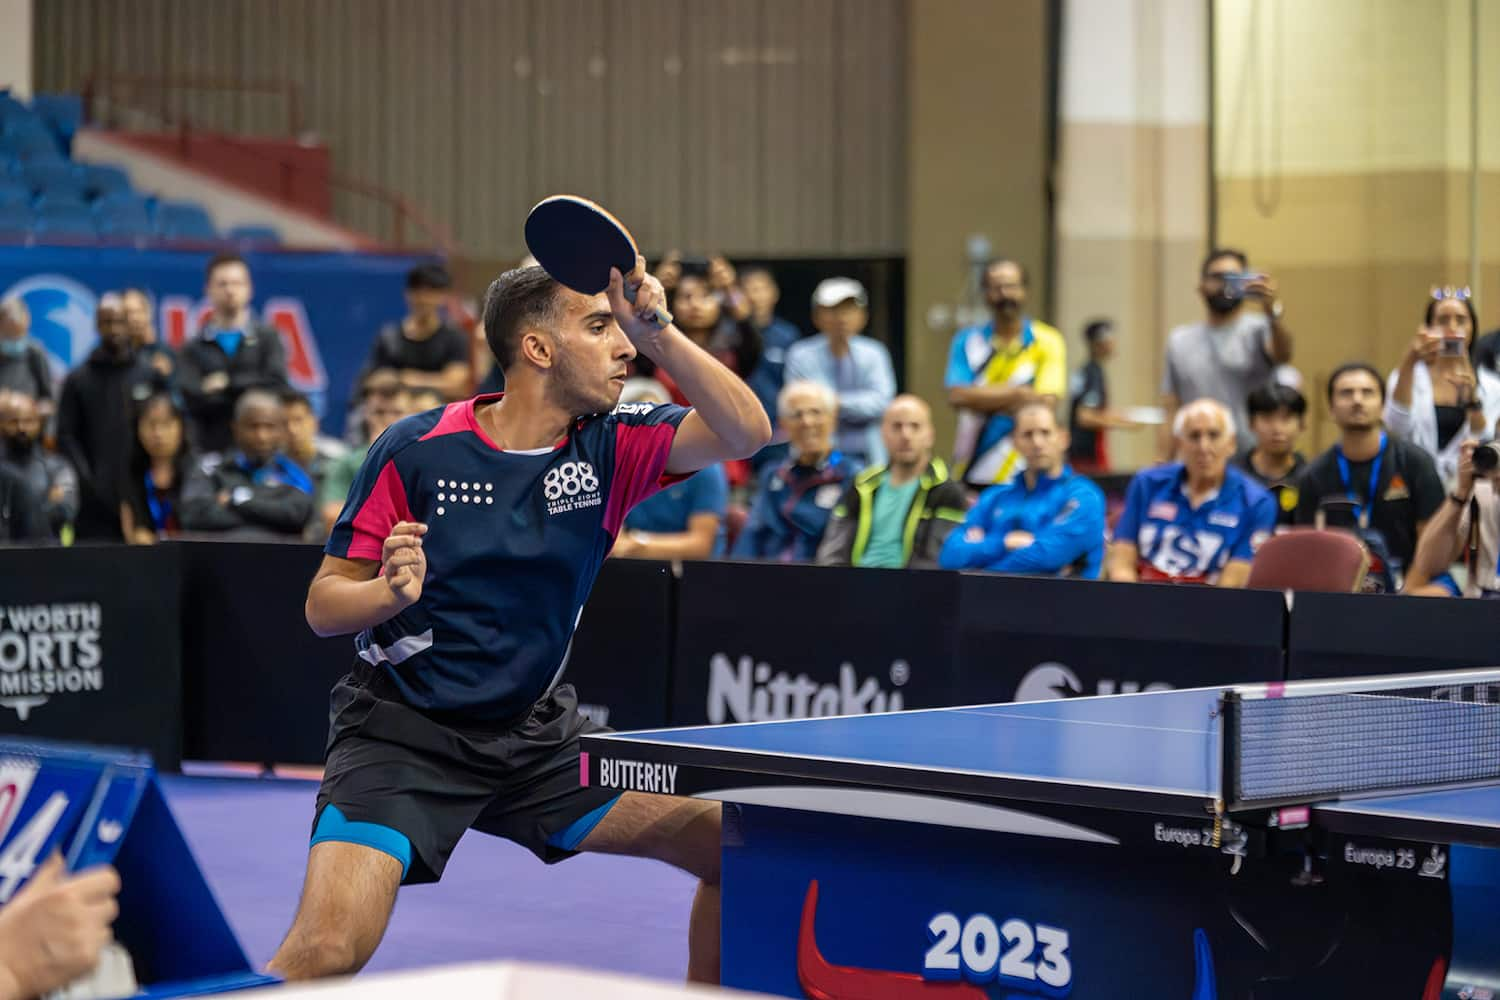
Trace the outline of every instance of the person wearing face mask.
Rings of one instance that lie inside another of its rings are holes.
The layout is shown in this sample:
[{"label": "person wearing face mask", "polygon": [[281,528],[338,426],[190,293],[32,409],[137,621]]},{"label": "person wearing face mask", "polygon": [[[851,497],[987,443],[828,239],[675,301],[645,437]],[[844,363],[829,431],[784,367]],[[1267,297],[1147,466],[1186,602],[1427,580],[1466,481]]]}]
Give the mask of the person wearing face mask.
[{"label": "person wearing face mask", "polygon": [[1229,463],[1236,441],[1234,418],[1227,406],[1213,399],[1197,399],[1180,408],[1174,416],[1173,431],[1182,460],[1141,471],[1133,478],[1106,557],[1105,578],[1116,582],[1166,582],[1238,588],[1246,586],[1254,552],[1276,527],[1277,505],[1271,494]]},{"label": "person wearing face mask", "polygon": [[25,394],[11,390],[0,390],[0,433],[5,447],[0,462],[22,476],[33,493],[41,500],[49,531],[54,539],[71,541],[71,526],[78,509],[78,487],[76,474],[67,459],[46,450],[40,443],[42,420],[36,401]]},{"label": "person wearing face mask", "polygon": [[[1203,398],[1216,399],[1229,409],[1239,433],[1238,450],[1248,450],[1256,446],[1245,405],[1251,392],[1272,379],[1277,367],[1291,362],[1293,337],[1283,321],[1283,309],[1273,280],[1267,274],[1250,274],[1247,256],[1237,249],[1217,248],[1209,252],[1202,265],[1198,290],[1207,308],[1204,321],[1177,327],[1168,334],[1161,391],[1166,417],[1159,445],[1160,460],[1170,460],[1175,440],[1170,432],[1174,415],[1182,401]],[[1245,311],[1246,299],[1257,300],[1261,311]]]},{"label": "person wearing face mask", "polygon": [[1391,435],[1408,441],[1425,451],[1434,460],[1440,479],[1450,488],[1457,480],[1460,449],[1465,441],[1486,438],[1500,415],[1500,375],[1471,362],[1470,347],[1479,323],[1468,288],[1433,288],[1422,324],[1398,367],[1388,375],[1383,421]]},{"label": "person wearing face mask", "polygon": [[28,336],[30,325],[30,312],[20,297],[10,297],[0,301],[0,389],[15,390],[38,400],[45,410],[50,410],[53,394],[52,376],[46,354],[40,343]]},{"label": "person wearing face mask", "polygon": [[130,409],[144,373],[135,354],[120,295],[108,292],[99,298],[96,320],[100,342],[83,363],[69,373],[62,386],[58,404],[57,437],[59,450],[72,464],[78,475],[80,492],[75,534],[77,541],[121,542],[120,506],[134,430],[129,419]]},{"label": "person wearing face mask", "polygon": [[991,261],[983,271],[982,288],[993,317],[988,323],[958,331],[952,342],[945,381],[949,402],[958,412],[953,464],[956,476],[974,491],[1010,482],[1025,465],[1013,441],[1014,415],[1024,404],[1039,400],[1055,405],[1064,395],[1068,381],[1064,338],[1055,328],[1026,314],[1027,272],[1018,262],[1004,258]]}]

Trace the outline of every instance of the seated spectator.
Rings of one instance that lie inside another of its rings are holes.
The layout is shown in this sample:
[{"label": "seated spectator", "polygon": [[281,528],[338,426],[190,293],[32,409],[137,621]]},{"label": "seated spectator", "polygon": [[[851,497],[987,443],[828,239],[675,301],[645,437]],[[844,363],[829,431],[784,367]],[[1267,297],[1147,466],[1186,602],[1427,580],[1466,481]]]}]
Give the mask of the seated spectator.
[{"label": "seated spectator", "polygon": [[[1420,537],[1403,592],[1423,596],[1448,596],[1456,594],[1472,598],[1500,599],[1500,444],[1468,441],[1460,449],[1456,488],[1427,522]],[[1461,591],[1440,581],[1452,580],[1448,570],[1456,563],[1463,563],[1466,581]],[[1481,456],[1483,469],[1476,469],[1475,454],[1481,448],[1487,453]]]},{"label": "seated spectator", "polygon": [[250,307],[253,293],[250,271],[242,258],[233,254],[219,254],[210,260],[206,269],[206,294],[213,311],[196,335],[182,346],[178,356],[177,381],[190,417],[190,438],[201,452],[219,452],[231,447],[234,405],[241,394],[252,387],[278,392],[287,386],[286,356],[278,331],[255,319]]},{"label": "seated spectator", "polygon": [[371,445],[388,427],[409,414],[423,412],[410,405],[410,395],[393,381],[383,385],[375,381],[367,383],[370,387],[361,406],[363,439],[359,446],[352,448],[326,465],[318,496],[323,525],[335,524]]},{"label": "seated spectator", "polygon": [[833,445],[838,406],[834,391],[820,382],[788,381],[778,400],[779,423],[788,435],[792,453],[787,460],[762,472],[745,528],[736,540],[733,552],[734,557],[792,562],[812,562],[830,517],[857,470]]},{"label": "seated spectator", "polygon": [[50,539],[47,519],[40,500],[20,473],[0,463],[0,544],[44,544]]},{"label": "seated spectator", "polygon": [[1277,504],[1267,491],[1228,463],[1237,443],[1233,417],[1227,407],[1215,399],[1198,399],[1176,410],[1173,429],[1181,461],[1143,470],[1132,479],[1107,557],[1106,576],[1114,582],[1159,581],[1245,587],[1255,549],[1275,529]]},{"label": "seated spectator", "polygon": [[45,350],[39,342],[29,336],[30,314],[23,300],[17,296],[0,300],[0,388],[19,392],[38,401],[45,416],[51,413],[54,397],[52,373]]},{"label": "seated spectator", "polygon": [[[722,465],[713,465],[667,487],[639,504],[630,511],[610,553],[613,557],[668,560],[705,559],[721,553],[722,530],[728,505],[728,481]],[[620,399],[621,403],[667,403],[671,400],[665,388],[653,380],[638,377],[627,382]]]},{"label": "seated spectator", "polygon": [[4,449],[0,462],[22,475],[34,495],[41,501],[51,538],[71,543],[72,525],[78,510],[78,485],[75,471],[66,459],[46,449],[41,442],[42,417],[36,401],[29,396],[10,390],[0,390],[0,435],[3,439]]},{"label": "seated spectator", "polygon": [[438,264],[424,264],[413,268],[406,278],[407,315],[401,321],[384,325],[377,334],[364,366],[362,377],[376,371],[393,371],[407,388],[434,389],[447,402],[469,396],[473,377],[469,337],[447,322],[443,314],[443,305],[451,292],[452,280],[446,269]]},{"label": "seated spectator", "polygon": [[233,429],[236,449],[228,453],[206,455],[185,482],[181,498],[181,524],[184,531],[233,533],[237,536],[294,539],[302,535],[314,512],[313,484],[307,473],[279,451],[285,437],[285,415],[278,395],[264,390],[247,390],[236,403]]},{"label": "seated spectator", "polygon": [[124,318],[123,304],[118,294],[108,293],[99,298],[96,318],[100,342],[83,363],[70,372],[64,380],[58,403],[57,434],[59,451],[71,462],[79,482],[79,503],[75,526],[75,539],[90,542],[121,542],[119,510],[133,432],[130,425],[131,408],[142,385],[143,370],[139,367]]},{"label": "seated spectator", "polygon": [[[785,381],[784,375],[786,352],[803,334],[796,326],[775,313],[782,292],[774,277],[766,267],[753,266],[740,271],[740,284],[751,307],[751,321],[761,338],[762,352],[760,360],[747,378],[747,382],[756,393],[768,415],[774,413],[778,395]],[[751,459],[752,466],[757,472],[766,465],[782,461],[787,455],[787,445],[783,442],[768,445]]]},{"label": "seated spectator", "polygon": [[137,357],[151,371],[147,379],[153,391],[173,390],[175,384],[176,355],[169,346],[160,341],[152,319],[152,304],[147,292],[138,288],[127,288],[121,294],[126,322]]},{"label": "seated spectator", "polygon": [[888,568],[935,568],[945,540],[963,518],[968,505],[967,490],[949,479],[946,464],[933,456],[934,434],[930,407],[919,396],[900,395],[890,404],[882,421],[881,432],[889,463],[868,467],[857,476],[834,511],[817,552],[817,564]]},{"label": "seated spectator", "polygon": [[1300,481],[1295,523],[1346,528],[1358,532],[1371,550],[1370,586],[1392,593],[1400,588],[1404,569],[1410,565],[1421,529],[1443,502],[1444,490],[1431,457],[1417,445],[1386,432],[1381,421],[1385,387],[1376,369],[1361,362],[1339,366],[1329,378],[1327,391],[1332,416],[1341,433],[1339,442],[1309,463]]},{"label": "seated spectator", "polygon": [[135,434],[120,514],[123,536],[129,544],[150,544],[175,534],[182,529],[180,517],[182,491],[194,463],[187,441],[185,413],[176,398],[168,393],[157,393],[138,405],[133,423]]},{"label": "seated spectator", "polygon": [[[706,350],[737,375],[746,378],[761,357],[761,337],[749,320],[749,303],[734,285],[735,274],[731,266],[721,258],[714,258],[710,263],[690,262],[683,265],[676,283],[669,291],[668,308],[674,317],[674,325],[696,344]],[[666,387],[673,401],[683,405],[689,405],[669,374],[638,355],[634,362],[635,371],[655,378]]]},{"label": "seated spectator", "polygon": [[1074,472],[1065,461],[1070,435],[1059,427],[1053,402],[1035,399],[1020,406],[1014,413],[1013,441],[1024,462],[1024,471],[1010,482],[986,488],[960,528],[949,535],[941,553],[940,565],[948,569],[976,569],[1008,574],[1051,575],[1098,579],[1104,555],[1105,529],[1105,500],[1102,490],[1090,480]]},{"label": "seated spectator", "polygon": [[447,402],[436,390],[425,387],[420,387],[407,391],[406,403],[409,413],[421,413],[445,406]]},{"label": "seated spectator", "polygon": [[861,335],[868,322],[868,296],[863,286],[852,278],[835,278],[822,281],[813,292],[813,324],[819,333],[794,344],[786,351],[785,381],[816,381],[828,386],[837,394],[838,414],[837,447],[856,468],[886,462],[880,431],[881,420],[896,391],[896,381],[888,349],[880,341]]},{"label": "seated spectator", "polygon": [[1254,448],[1241,453],[1234,463],[1253,480],[1271,492],[1277,501],[1279,524],[1292,524],[1298,500],[1298,482],[1307,464],[1306,459],[1295,447],[1298,438],[1305,429],[1306,400],[1297,389],[1278,383],[1268,383],[1250,393],[1248,400],[1249,420],[1257,443]]},{"label": "seated spectator", "polygon": [[1435,289],[1426,309],[1424,326],[1418,331],[1399,366],[1388,375],[1383,422],[1392,437],[1413,443],[1435,461],[1440,481],[1450,486],[1456,481],[1458,454],[1463,442],[1480,437],[1500,419],[1500,376],[1482,366],[1476,370],[1469,359],[1470,345],[1478,325],[1477,315],[1467,289]]},{"label": "seated spectator", "polygon": [[295,390],[289,389],[280,394],[286,418],[286,455],[311,476],[315,488],[321,483],[326,465],[348,450],[343,443],[320,434],[317,417],[307,396]]}]

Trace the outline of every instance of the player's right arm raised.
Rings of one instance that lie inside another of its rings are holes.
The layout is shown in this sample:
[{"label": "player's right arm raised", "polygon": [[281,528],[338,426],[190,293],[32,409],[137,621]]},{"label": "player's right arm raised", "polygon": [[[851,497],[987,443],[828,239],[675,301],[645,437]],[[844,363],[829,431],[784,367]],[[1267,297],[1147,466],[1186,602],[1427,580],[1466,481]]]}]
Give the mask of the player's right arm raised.
[{"label": "player's right arm raised", "polygon": [[314,632],[324,637],[358,632],[386,621],[420,599],[427,566],[422,540],[428,525],[404,521],[396,524],[383,542],[381,560],[349,559],[327,555],[310,586],[305,607],[306,620]]}]

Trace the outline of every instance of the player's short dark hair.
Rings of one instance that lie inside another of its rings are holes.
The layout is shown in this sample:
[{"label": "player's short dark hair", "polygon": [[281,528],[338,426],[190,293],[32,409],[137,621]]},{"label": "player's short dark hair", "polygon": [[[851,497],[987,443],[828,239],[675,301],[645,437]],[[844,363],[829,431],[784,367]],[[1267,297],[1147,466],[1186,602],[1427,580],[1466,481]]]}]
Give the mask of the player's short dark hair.
[{"label": "player's short dark hair", "polygon": [[1327,394],[1330,404],[1333,399],[1336,382],[1345,375],[1354,372],[1363,372],[1369,374],[1375,381],[1379,389],[1382,402],[1385,398],[1385,380],[1374,366],[1366,362],[1360,361],[1354,361],[1345,363],[1337,367],[1329,377],[1327,384]]},{"label": "player's short dark hair", "polygon": [[248,272],[248,265],[241,255],[231,252],[222,252],[214,255],[205,266],[205,281],[211,281],[216,270],[223,266],[234,264],[245,266]]},{"label": "player's short dark hair", "polygon": [[1002,264],[1011,264],[1019,270],[1022,285],[1029,288],[1029,275],[1025,266],[1014,258],[1006,256],[995,256],[986,261],[981,272],[981,283],[987,283],[989,274],[992,269]]},{"label": "player's short dark hair", "polygon": [[1252,418],[1258,415],[1271,415],[1284,411],[1300,419],[1304,418],[1307,410],[1307,401],[1300,391],[1290,386],[1279,383],[1267,383],[1252,391],[1247,398],[1248,413]]},{"label": "player's short dark hair", "polygon": [[486,293],[483,312],[486,340],[502,371],[509,369],[516,360],[521,330],[528,325],[546,324],[554,321],[557,290],[561,287],[540,265],[509,270],[492,282]]},{"label": "player's short dark hair", "polygon": [[428,263],[415,266],[407,274],[405,285],[407,291],[425,290],[446,291],[452,287],[452,279],[447,269],[440,264]]},{"label": "player's short dark hair", "polygon": [[1234,258],[1238,262],[1241,272],[1247,270],[1249,266],[1247,255],[1241,250],[1229,247],[1213,247],[1203,259],[1200,270],[1200,274],[1206,277],[1210,265],[1215,261],[1227,257]]},{"label": "player's short dark hair", "polygon": [[300,405],[312,410],[313,408],[311,401],[307,395],[293,388],[285,388],[278,393],[281,404],[285,407]]}]

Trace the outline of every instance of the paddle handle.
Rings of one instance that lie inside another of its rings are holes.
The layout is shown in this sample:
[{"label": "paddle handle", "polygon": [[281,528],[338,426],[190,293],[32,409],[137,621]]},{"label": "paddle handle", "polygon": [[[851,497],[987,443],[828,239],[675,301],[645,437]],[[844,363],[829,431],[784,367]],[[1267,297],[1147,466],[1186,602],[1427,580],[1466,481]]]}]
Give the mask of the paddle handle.
[{"label": "paddle handle", "polygon": [[[663,306],[657,306],[655,310],[655,316],[658,327],[664,328],[673,323],[674,319],[673,315]],[[627,282],[622,289],[628,302],[634,304],[636,299],[636,288]]]}]

